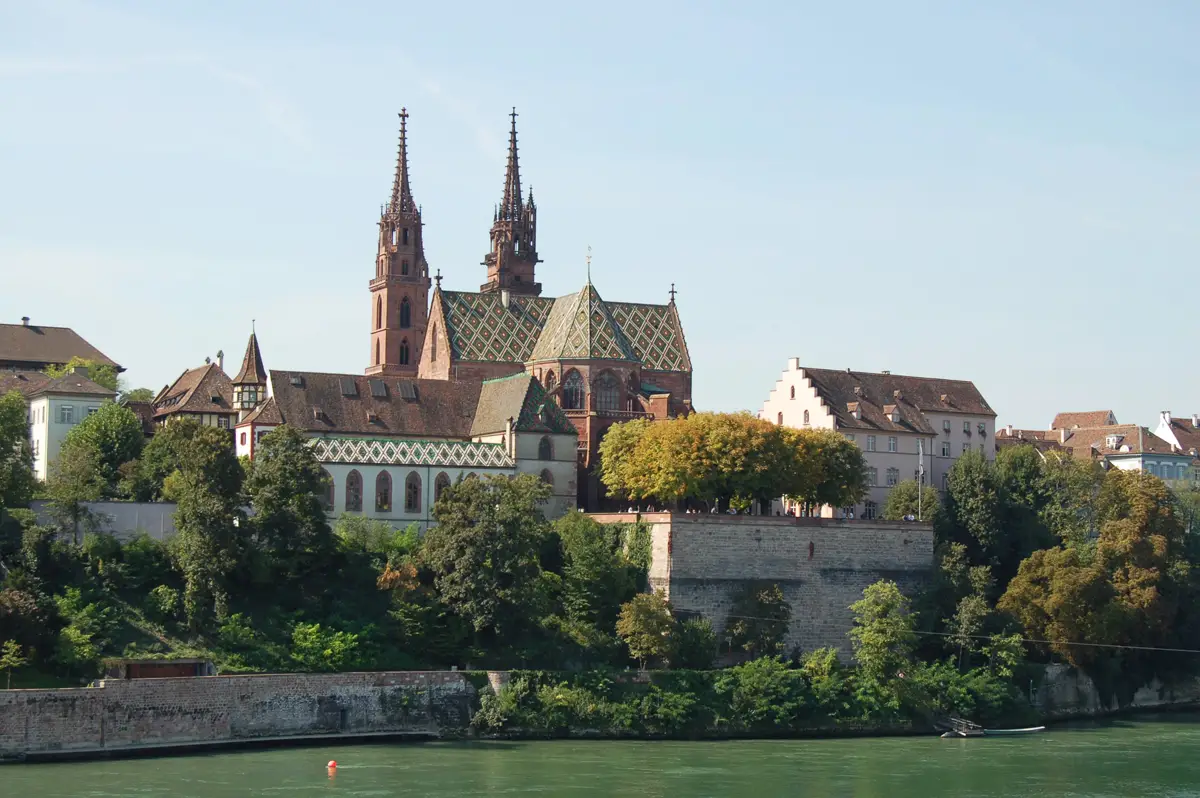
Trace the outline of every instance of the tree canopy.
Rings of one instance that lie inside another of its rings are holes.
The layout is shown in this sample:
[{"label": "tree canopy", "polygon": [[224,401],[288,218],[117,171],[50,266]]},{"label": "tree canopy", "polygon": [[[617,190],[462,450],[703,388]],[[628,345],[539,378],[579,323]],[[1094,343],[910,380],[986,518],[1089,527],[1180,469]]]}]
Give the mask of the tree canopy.
[{"label": "tree canopy", "polygon": [[110,390],[117,392],[121,391],[119,373],[115,366],[84,358],[74,355],[64,366],[49,365],[44,369],[44,373],[53,378],[58,378],[71,373],[77,368],[86,368],[88,379]]},{"label": "tree canopy", "polygon": [[32,497],[35,481],[32,470],[33,459],[28,430],[28,412],[24,396],[15,390],[0,396],[0,508],[24,507]]}]

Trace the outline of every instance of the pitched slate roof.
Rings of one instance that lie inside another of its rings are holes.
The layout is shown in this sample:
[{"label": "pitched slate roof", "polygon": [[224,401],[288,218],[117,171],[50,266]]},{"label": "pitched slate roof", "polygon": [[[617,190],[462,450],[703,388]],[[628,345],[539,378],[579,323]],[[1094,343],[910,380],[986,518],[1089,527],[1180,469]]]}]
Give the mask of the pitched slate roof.
[{"label": "pitched slate roof", "polygon": [[232,384],[228,376],[213,362],[203,366],[185,371],[173,384],[163,389],[154,401],[154,415],[156,419],[178,413],[201,413],[230,414],[234,412],[232,404]]},{"label": "pitched slate roof", "polygon": [[267,381],[267,375],[255,333],[251,333],[240,370],[232,380],[232,384],[237,385],[251,384],[256,385],[265,385]]},{"label": "pitched slate roof", "polygon": [[503,431],[509,418],[514,419],[514,430],[525,432],[539,432],[563,434],[576,434],[576,429],[556,403],[548,399],[546,392],[537,380],[526,373],[522,373],[483,382],[478,407],[470,431],[471,436],[485,435]]},{"label": "pitched slate roof", "polygon": [[0,372],[0,396],[15,389],[27,398],[45,394],[66,395],[77,395],[110,398],[117,396],[115,392],[96,383],[79,373],[70,373],[57,378],[52,378],[42,372],[34,371],[17,371],[13,372]]},{"label": "pitched slate roof", "polygon": [[691,372],[691,363],[676,305],[606,302],[590,284],[580,292],[559,299],[511,294],[506,308],[499,293],[436,291],[433,302],[441,302],[453,360],[523,363],[532,359],[597,358],[638,360],[648,370]]},{"label": "pitched slate roof", "polygon": [[[928,412],[952,413],[991,416],[995,414],[972,382],[966,381],[802,367],[803,375],[809,379],[836,419],[839,427],[859,429],[935,434],[924,414]],[[899,421],[892,421],[888,412],[893,406],[899,415]],[[855,407],[859,412],[859,419],[854,416]]]},{"label": "pitched slate roof", "polygon": [[1111,410],[1100,410],[1098,411],[1074,412],[1057,413],[1051,425],[1051,429],[1096,428],[1117,424],[1115,416]]},{"label": "pitched slate roof", "polygon": [[284,421],[276,403],[275,397],[273,395],[259,404],[240,422],[236,426],[242,426],[250,424],[271,425],[282,425]]},{"label": "pitched slate roof", "polygon": [[[1187,453],[1175,449],[1170,442],[1158,437],[1147,428],[1134,425],[1107,425],[1090,428],[1079,428],[1070,430],[1063,445],[1071,450],[1076,457],[1088,457],[1093,454],[1106,455],[1137,454],[1175,454],[1187,457]],[[1116,446],[1109,446],[1109,436],[1119,436]]]},{"label": "pitched slate roof", "polygon": [[439,380],[368,377],[363,375],[271,370],[270,375],[274,403],[283,422],[307,432],[357,435],[456,438],[469,437],[481,390],[480,383]]},{"label": "pitched slate roof", "polygon": [[65,365],[75,356],[123,370],[120,366],[69,328],[18,324],[0,324],[0,363],[27,364],[32,368],[48,364]]},{"label": "pitched slate roof", "polygon": [[153,419],[154,408],[152,402],[144,401],[123,401],[122,404],[134,413],[138,418],[142,425],[143,433],[146,437],[150,437],[154,435],[156,431]]}]

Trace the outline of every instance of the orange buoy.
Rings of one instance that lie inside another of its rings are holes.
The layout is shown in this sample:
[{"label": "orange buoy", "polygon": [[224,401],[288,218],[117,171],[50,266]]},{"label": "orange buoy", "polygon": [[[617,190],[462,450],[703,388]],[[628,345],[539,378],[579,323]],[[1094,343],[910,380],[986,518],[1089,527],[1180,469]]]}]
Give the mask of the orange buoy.
[{"label": "orange buoy", "polygon": [[327,768],[332,770],[337,768],[337,762],[334,760],[330,760],[327,764]]}]

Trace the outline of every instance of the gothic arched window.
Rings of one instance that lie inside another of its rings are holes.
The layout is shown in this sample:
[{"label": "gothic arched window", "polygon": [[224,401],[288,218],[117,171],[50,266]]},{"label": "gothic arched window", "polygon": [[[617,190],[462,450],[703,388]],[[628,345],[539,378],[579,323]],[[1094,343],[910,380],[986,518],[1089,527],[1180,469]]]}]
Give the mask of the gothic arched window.
[{"label": "gothic arched window", "polygon": [[376,316],[376,328],[383,328],[383,312],[382,297],[377,297]]},{"label": "gothic arched window", "polygon": [[418,513],[421,509],[421,480],[419,475],[415,472],[411,472],[406,479],[405,490],[405,513]]},{"label": "gothic arched window", "polygon": [[571,371],[564,380],[562,386],[563,408],[575,410],[584,409],[585,387],[583,377],[576,371]]},{"label": "gothic arched window", "polygon": [[392,502],[392,481],[389,473],[385,470],[381,470],[377,476],[375,487],[375,508],[377,512],[387,512],[391,510]]},{"label": "gothic arched window", "polygon": [[431,349],[431,360],[436,362],[437,356],[437,336],[436,323],[431,328],[430,332],[431,338],[430,351]]},{"label": "gothic arched window", "polygon": [[399,324],[400,328],[405,329],[411,327],[411,306],[408,297],[403,297],[400,307]]},{"label": "gothic arched window", "polygon": [[541,480],[553,490],[555,483],[552,473],[547,469],[542,469],[540,476]]},{"label": "gothic arched window", "polygon": [[600,411],[620,411],[620,386],[616,378],[610,373],[605,372],[598,380],[596,386],[596,409]]},{"label": "gothic arched window", "polygon": [[405,258],[401,263],[401,275],[409,275],[409,261]]},{"label": "gothic arched window", "polygon": [[803,424],[808,425],[810,422],[810,412],[806,408],[803,412]]},{"label": "gothic arched window", "polygon": [[549,436],[543,436],[540,440],[538,446],[538,460],[553,460],[553,442]]},{"label": "gothic arched window", "polygon": [[322,467],[323,489],[321,500],[324,510],[333,511],[335,500],[335,486],[333,476]]},{"label": "gothic arched window", "polygon": [[438,501],[446,488],[450,487],[451,483],[449,476],[444,472],[440,472],[435,479],[434,492],[434,502]]},{"label": "gothic arched window", "polygon": [[356,470],[351,470],[347,476],[345,490],[345,510],[348,512],[358,512],[362,510],[362,498],[363,486],[361,474]]},{"label": "gothic arched window", "polygon": [[790,389],[790,399],[795,399],[795,386],[791,386]]},{"label": "gothic arched window", "polygon": [[375,362],[377,366],[380,362],[380,341],[377,339],[375,343]]},{"label": "gothic arched window", "polygon": [[553,391],[556,386],[556,377],[553,369],[546,372],[545,381],[545,388],[547,392]]},{"label": "gothic arched window", "polygon": [[410,356],[409,345],[407,339],[403,339],[401,342],[399,352],[399,365],[409,365],[409,354]]},{"label": "gothic arched window", "polygon": [[784,413],[780,412],[777,415],[777,424],[781,426],[783,425],[783,414]]}]

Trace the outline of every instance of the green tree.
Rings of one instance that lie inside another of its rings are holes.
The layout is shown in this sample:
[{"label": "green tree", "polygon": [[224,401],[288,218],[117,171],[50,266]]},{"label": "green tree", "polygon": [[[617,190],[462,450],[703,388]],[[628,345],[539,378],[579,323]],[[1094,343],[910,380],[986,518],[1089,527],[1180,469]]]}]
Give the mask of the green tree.
[{"label": "green tree", "polygon": [[885,520],[900,521],[909,516],[928,522],[935,518],[940,508],[940,498],[938,492],[930,485],[921,485],[916,479],[900,482],[889,491],[880,516]]},{"label": "green tree", "polygon": [[104,479],[98,452],[95,448],[83,445],[63,445],[56,459],[50,464],[47,492],[51,502],[51,508],[59,526],[71,534],[76,542],[80,541],[82,535],[91,530],[93,520],[83,503],[100,500],[104,497],[108,487]]},{"label": "green tree", "polygon": [[6,640],[0,648],[0,670],[6,671],[7,677],[6,689],[11,689],[12,671],[28,664],[28,658],[23,655],[21,647],[15,640]]},{"label": "green tree", "polygon": [[747,652],[753,657],[774,656],[782,653],[791,617],[791,606],[785,599],[782,590],[776,583],[756,582],[749,585],[735,598],[730,616],[726,625],[726,633],[730,638],[732,647]]},{"label": "green tree", "polygon": [[326,557],[332,549],[333,539],[322,502],[326,475],[304,438],[295,428],[285,425],[270,432],[259,442],[250,472],[245,482],[245,491],[255,511],[250,526],[259,544],[265,548],[277,568],[294,575],[302,561],[311,566],[311,557]]},{"label": "green tree", "polygon": [[893,581],[882,580],[869,586],[863,591],[863,598],[849,607],[855,619],[850,634],[860,675],[879,685],[889,685],[901,678],[904,671],[913,661],[915,619],[910,610],[910,602]]},{"label": "green tree", "polygon": [[799,464],[783,493],[814,507],[826,506],[843,507],[854,505],[864,497],[866,490],[866,472],[865,459],[861,449],[833,430],[812,428],[797,430],[780,429],[786,440],[799,447]]},{"label": "green tree", "polygon": [[673,668],[705,670],[711,668],[718,651],[717,636],[711,624],[706,618],[689,618],[675,627],[671,642],[670,663]]},{"label": "green tree", "polygon": [[133,402],[152,402],[155,396],[154,391],[148,388],[135,388],[121,392],[120,399],[122,403]]},{"label": "green tree", "polygon": [[637,568],[626,557],[621,525],[601,524],[585,514],[574,511],[557,520],[553,526],[562,544],[564,558],[562,600],[566,617],[572,621],[587,623],[601,630],[611,630],[616,621],[620,606],[638,592]]},{"label": "green tree", "polygon": [[1042,509],[1041,516],[1048,529],[1060,540],[1075,545],[1082,544],[1097,533],[1099,524],[1096,515],[1096,498],[1103,483],[1105,472],[1098,462],[1077,459],[1064,452],[1047,452],[1046,460],[1043,466],[1043,477],[1046,493],[1050,498]]},{"label": "green tree", "polygon": [[323,629],[320,624],[297,623],[293,629],[291,659],[305,672],[337,672],[347,670],[353,665],[359,644],[358,635],[342,631]]},{"label": "green tree", "polygon": [[204,428],[192,420],[180,420],[163,425],[144,447],[140,458],[123,469],[124,482],[123,489],[125,494],[138,501],[156,501],[165,499],[164,485],[169,477],[180,468],[182,454],[191,444],[192,439]]},{"label": "green tree", "polygon": [[477,633],[510,638],[543,614],[545,596],[541,586],[540,549],[550,530],[540,506],[549,496],[549,488],[538,478],[524,474],[513,477],[469,477],[445,489],[433,510],[437,525],[427,532],[421,551],[423,561],[432,573],[441,600],[470,623]]},{"label": "green tree", "polygon": [[28,412],[24,396],[15,390],[0,397],[0,508],[13,508],[26,506],[32,497],[36,482],[33,472],[33,457],[29,439]]},{"label": "green tree", "polygon": [[71,373],[76,369],[81,367],[87,369],[87,376],[89,380],[117,393],[120,389],[119,381],[119,374],[115,366],[108,364],[102,364],[97,361],[75,356],[62,367],[51,365],[43,370],[49,376],[56,379]]},{"label": "green tree", "polygon": [[[122,465],[140,456],[144,443],[144,436],[140,420],[130,409],[113,402],[104,402],[96,412],[87,416],[69,431],[63,442],[60,457],[72,458],[76,449],[87,450],[87,455],[83,458],[92,465],[96,473],[83,479],[87,486],[63,486],[67,490],[83,494],[94,484],[102,484],[103,498],[117,497]],[[73,468],[58,472],[58,480],[80,478]]]},{"label": "green tree", "polygon": [[644,670],[648,661],[665,659],[670,653],[672,634],[675,628],[675,621],[671,614],[669,604],[660,590],[654,593],[643,593],[635,596],[621,607],[616,627],[617,634],[626,645],[632,657],[637,660]]}]

